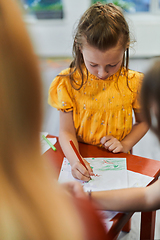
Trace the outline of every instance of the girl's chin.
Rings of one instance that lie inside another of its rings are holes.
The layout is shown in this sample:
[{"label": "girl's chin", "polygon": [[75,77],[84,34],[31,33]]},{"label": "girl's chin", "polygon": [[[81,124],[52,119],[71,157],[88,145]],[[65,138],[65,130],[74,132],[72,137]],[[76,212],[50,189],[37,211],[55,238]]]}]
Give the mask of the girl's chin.
[{"label": "girl's chin", "polygon": [[104,78],[98,77],[99,79],[104,80],[108,78],[108,76]]}]

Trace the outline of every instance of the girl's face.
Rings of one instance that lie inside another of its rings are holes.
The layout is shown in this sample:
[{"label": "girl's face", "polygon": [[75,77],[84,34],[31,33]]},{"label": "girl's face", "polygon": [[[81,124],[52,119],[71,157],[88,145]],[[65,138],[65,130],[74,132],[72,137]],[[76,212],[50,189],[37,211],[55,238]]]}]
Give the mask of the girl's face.
[{"label": "girl's face", "polygon": [[88,71],[95,76],[100,79],[104,80],[106,79],[117,72],[121,66],[123,60],[124,52],[124,48],[118,44],[114,47],[110,49],[105,51],[101,51],[94,47],[93,47],[87,43],[86,42],[81,50],[83,57],[85,65]]}]

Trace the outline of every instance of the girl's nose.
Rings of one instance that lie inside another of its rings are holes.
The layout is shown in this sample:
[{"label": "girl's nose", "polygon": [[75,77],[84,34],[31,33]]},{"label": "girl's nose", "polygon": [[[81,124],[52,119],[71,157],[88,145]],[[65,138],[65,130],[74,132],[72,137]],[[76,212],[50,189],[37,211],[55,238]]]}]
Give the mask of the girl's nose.
[{"label": "girl's nose", "polygon": [[108,75],[108,71],[106,69],[100,68],[102,69],[99,69],[98,73],[98,77],[102,79],[106,79]]}]

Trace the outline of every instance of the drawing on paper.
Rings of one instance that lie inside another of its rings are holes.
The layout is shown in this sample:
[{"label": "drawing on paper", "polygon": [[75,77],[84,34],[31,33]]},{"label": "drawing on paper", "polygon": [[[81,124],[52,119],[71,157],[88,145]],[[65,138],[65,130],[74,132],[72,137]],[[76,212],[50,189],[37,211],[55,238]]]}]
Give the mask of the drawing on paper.
[{"label": "drawing on paper", "polygon": [[100,171],[115,170],[122,170],[126,169],[126,159],[124,158],[87,158],[86,160],[89,162],[93,169],[100,170]]},{"label": "drawing on paper", "polygon": [[[85,191],[90,190],[96,191],[103,190],[109,190],[113,189],[126,188],[128,185],[127,173],[126,162],[126,158],[85,158],[90,164],[93,170],[94,174],[95,175],[90,178],[92,178],[89,182],[85,182],[80,180],[78,180],[83,186],[85,190]],[[59,182],[65,182],[69,181],[76,180],[73,176],[72,175],[71,171],[71,167],[67,159],[65,158],[64,158],[59,178]]]}]

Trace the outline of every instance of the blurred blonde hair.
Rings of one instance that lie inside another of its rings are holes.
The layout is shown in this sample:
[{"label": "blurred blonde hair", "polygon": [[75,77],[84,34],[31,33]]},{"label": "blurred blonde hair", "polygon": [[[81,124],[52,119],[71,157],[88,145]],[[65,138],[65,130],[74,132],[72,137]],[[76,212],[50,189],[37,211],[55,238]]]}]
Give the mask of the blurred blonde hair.
[{"label": "blurred blonde hair", "polygon": [[46,159],[43,159],[40,153],[40,146],[39,133],[41,129],[42,109],[41,86],[41,80],[36,57],[33,50],[18,7],[14,0],[0,0],[0,239],[7,240],[20,240],[25,239],[44,240],[57,239],[55,240],[74,239],[78,240],[83,239],[82,232],[82,224],[76,209],[75,209],[71,199],[63,192],[55,179],[55,174],[50,168]]}]

